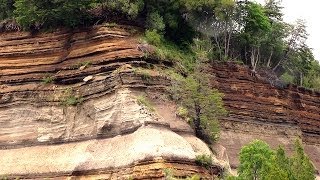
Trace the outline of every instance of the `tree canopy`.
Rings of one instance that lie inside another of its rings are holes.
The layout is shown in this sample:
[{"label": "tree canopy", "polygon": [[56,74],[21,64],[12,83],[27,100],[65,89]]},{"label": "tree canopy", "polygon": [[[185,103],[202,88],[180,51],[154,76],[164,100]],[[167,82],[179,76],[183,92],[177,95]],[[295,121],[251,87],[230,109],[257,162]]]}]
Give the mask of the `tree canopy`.
[{"label": "tree canopy", "polygon": [[240,156],[240,165],[238,169],[239,177],[229,177],[229,179],[250,180],[259,180],[257,179],[266,180],[308,180],[315,179],[315,169],[307,155],[305,153],[301,142],[298,140],[295,141],[295,149],[294,153],[292,157],[287,157],[287,156],[284,150],[281,146],[276,150],[272,150],[267,143],[259,140],[256,140],[251,143],[245,146],[241,149]]}]

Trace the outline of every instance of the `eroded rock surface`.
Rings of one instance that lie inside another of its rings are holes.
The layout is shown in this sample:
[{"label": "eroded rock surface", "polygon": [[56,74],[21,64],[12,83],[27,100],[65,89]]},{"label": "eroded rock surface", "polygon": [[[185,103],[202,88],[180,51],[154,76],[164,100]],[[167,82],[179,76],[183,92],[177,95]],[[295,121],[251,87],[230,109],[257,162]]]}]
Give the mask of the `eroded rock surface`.
[{"label": "eroded rock surface", "polygon": [[[25,32],[7,33],[0,34],[0,158],[1,164],[0,175],[36,179],[50,178],[57,179],[77,178],[92,179],[119,179],[134,178],[141,179],[164,178],[163,169],[170,168],[175,169],[175,174],[183,177],[193,174],[200,174],[206,178],[211,173],[216,175],[221,173],[223,161],[215,159],[215,165],[212,172],[196,165],[194,160],[197,154],[207,154],[211,153],[207,145],[197,138],[188,124],[175,116],[175,106],[168,102],[157,104],[154,113],[137,101],[138,97],[145,92],[153,92],[152,98],[163,95],[165,87],[170,84],[170,80],[155,69],[146,71],[137,68],[167,65],[171,62],[160,62],[145,57],[145,49],[153,49],[140,44],[137,36],[133,31],[134,27],[124,26],[109,27],[103,25],[71,32],[65,31],[34,35]],[[220,121],[222,129],[220,142],[226,149],[219,147],[218,157],[230,162],[233,169],[238,166],[238,154],[242,146],[255,139],[265,140],[274,147],[281,144],[285,146],[289,153],[293,151],[292,141],[297,137],[302,137],[306,150],[316,167],[320,170],[320,93],[293,86],[279,88],[266,79],[253,74],[247,67],[229,63],[225,64],[215,64],[211,71],[214,76],[212,83],[225,94],[224,101],[230,115]]]},{"label": "eroded rock surface", "polygon": [[[147,77],[145,72],[137,69],[153,65],[159,66],[169,62],[159,62],[145,58],[136,34],[132,33],[135,28],[126,26],[109,27],[104,25],[71,32],[65,31],[34,35],[24,32],[6,33],[0,34],[0,163],[0,176],[11,178],[41,179],[45,178],[60,179],[164,179],[164,169],[173,169],[175,175],[185,177],[194,174],[201,174],[204,178],[213,175],[219,175],[222,171],[222,165],[217,159],[213,157],[215,163],[211,171],[199,166],[195,163],[196,155],[212,153],[206,144],[194,136],[194,132],[186,122],[175,117],[174,108],[169,111],[165,104],[160,104],[155,112],[151,111],[137,100],[140,95],[148,91],[161,95],[164,89],[170,83],[167,77],[153,69]],[[171,112],[171,116],[163,112]]]}]

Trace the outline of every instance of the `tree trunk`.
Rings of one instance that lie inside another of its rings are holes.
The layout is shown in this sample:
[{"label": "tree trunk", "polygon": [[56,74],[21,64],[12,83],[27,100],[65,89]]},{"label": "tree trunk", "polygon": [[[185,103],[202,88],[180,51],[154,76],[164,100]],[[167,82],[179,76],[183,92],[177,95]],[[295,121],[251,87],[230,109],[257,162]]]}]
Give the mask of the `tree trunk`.
[{"label": "tree trunk", "polygon": [[272,49],[268,59],[267,66],[269,69],[271,66],[271,60],[273,55],[273,51]]},{"label": "tree trunk", "polygon": [[201,137],[202,136],[201,127],[201,118],[200,120],[201,110],[200,105],[197,103],[195,103],[195,108],[196,116],[193,121],[195,128],[195,132],[197,137]]},{"label": "tree trunk", "polygon": [[222,59],[221,48],[218,38],[218,37],[215,36],[214,38],[218,48],[219,54],[220,61]]},{"label": "tree trunk", "polygon": [[254,48],[252,48],[251,53],[251,59],[250,57],[251,62],[251,66],[253,71],[255,71],[255,63],[256,53],[256,49]]},{"label": "tree trunk", "polygon": [[304,85],[303,84],[303,74],[304,73],[300,72],[300,86]]},{"label": "tree trunk", "polygon": [[228,38],[227,43],[226,56],[228,57],[229,56],[230,46],[231,36],[231,32],[228,32]]}]

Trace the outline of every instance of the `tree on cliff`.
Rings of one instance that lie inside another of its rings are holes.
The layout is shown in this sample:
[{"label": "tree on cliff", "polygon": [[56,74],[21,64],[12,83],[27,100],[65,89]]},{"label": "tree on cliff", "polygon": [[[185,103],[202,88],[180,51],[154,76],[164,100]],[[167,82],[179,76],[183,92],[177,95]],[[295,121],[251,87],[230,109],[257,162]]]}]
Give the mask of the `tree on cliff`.
[{"label": "tree on cliff", "polygon": [[271,30],[271,26],[269,18],[266,15],[262,6],[259,4],[252,2],[247,2],[243,4],[245,5],[239,6],[243,8],[241,16],[244,16],[239,18],[242,20],[240,21],[243,26],[243,30],[241,33],[242,39],[243,37],[244,42],[249,50],[248,51],[250,54],[250,61],[253,71],[255,71],[257,67],[260,60],[261,54],[261,50],[260,48],[263,42],[266,40],[267,36]]},{"label": "tree on cliff", "polygon": [[84,25],[88,22],[91,17],[87,10],[90,9],[93,2],[92,0],[67,0],[69,1],[57,0],[54,1],[50,0],[16,0],[14,6],[15,6],[14,15],[15,13],[15,18],[20,25],[26,29],[32,27],[41,28],[39,27],[52,28],[61,26],[64,27],[75,27],[80,25]]},{"label": "tree on cliff", "polygon": [[286,156],[284,149],[280,147],[274,152],[269,146],[269,145],[262,141],[256,140],[241,149],[240,156],[240,165],[238,169],[239,177],[229,177],[230,179],[249,180],[256,180],[260,179],[265,180],[308,180],[315,179],[315,170],[312,164],[309,159],[304,152],[301,142],[298,140],[295,141],[295,151],[294,155],[290,158]]},{"label": "tree on cliff", "polygon": [[14,1],[12,0],[0,0],[0,21],[7,18],[11,18],[13,14],[14,6],[13,7]]},{"label": "tree on cliff", "polygon": [[226,111],[223,106],[222,96],[223,95],[209,85],[209,77],[200,66],[196,67],[194,72],[190,74],[187,78],[183,78],[179,80],[174,88],[174,92],[177,97],[180,104],[183,108],[187,110],[187,115],[191,120],[192,126],[194,127],[196,135],[200,138],[204,140],[208,143],[214,142],[219,136],[219,131],[218,118],[226,114]]}]

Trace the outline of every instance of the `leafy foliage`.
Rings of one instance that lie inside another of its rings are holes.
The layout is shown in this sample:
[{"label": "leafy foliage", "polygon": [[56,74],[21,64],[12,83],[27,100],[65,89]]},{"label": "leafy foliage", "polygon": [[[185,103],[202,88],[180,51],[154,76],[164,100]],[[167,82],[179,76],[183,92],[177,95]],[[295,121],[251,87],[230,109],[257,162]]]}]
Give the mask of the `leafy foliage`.
[{"label": "leafy foliage", "polygon": [[100,0],[0,0],[0,30],[21,30],[20,26],[27,30],[38,30],[42,28],[53,28],[62,27],[75,28],[94,24],[106,21],[111,23],[118,22],[119,20],[140,26],[146,29],[146,36],[150,43],[157,47],[155,52],[157,57],[179,63],[180,70],[185,72],[192,71],[197,60],[209,62],[214,60],[227,61],[241,61],[251,67],[253,71],[260,68],[269,68],[280,77],[285,74],[293,78],[292,83],[319,90],[320,82],[319,62],[315,61],[311,48],[306,45],[308,35],[304,21],[299,20],[294,24],[290,24],[283,21],[283,15],[280,0],[267,0],[264,5],[251,1],[219,0]]},{"label": "leafy foliage", "polygon": [[208,167],[212,166],[213,162],[212,161],[212,157],[208,155],[204,154],[202,155],[200,155],[196,156],[196,162],[197,164],[206,168],[210,168]]},{"label": "leafy foliage", "polygon": [[261,141],[255,141],[244,147],[241,149],[240,156],[240,165],[238,170],[240,180],[241,179],[261,179],[267,175],[268,173],[268,169],[270,169],[272,165],[269,160],[273,158],[271,157],[275,154],[274,153],[267,144]]},{"label": "leafy foliage", "polygon": [[11,18],[13,15],[14,5],[13,7],[14,1],[12,0],[0,0],[0,21],[4,19]]},{"label": "leafy foliage", "polygon": [[295,142],[295,152],[292,158],[290,163],[292,175],[294,179],[304,180],[315,179],[315,171],[314,167],[311,162],[309,158],[304,152],[304,150],[302,146],[301,141],[297,140]]},{"label": "leafy foliage", "polygon": [[51,76],[47,76],[42,79],[42,83],[47,84],[53,83],[54,82],[54,78]]},{"label": "leafy foliage", "polygon": [[165,61],[170,61],[176,63],[178,66],[179,71],[184,73],[192,71],[194,69],[194,65],[196,62],[196,58],[194,53],[189,49],[183,49],[172,42],[168,40],[167,40],[160,34],[155,30],[149,31],[151,30],[147,30],[145,34],[145,40],[156,47],[155,51],[153,54],[154,58]]},{"label": "leafy foliage", "polygon": [[270,148],[264,141],[256,140],[241,149],[240,156],[240,165],[238,171],[239,177],[229,177],[229,179],[240,179],[238,180],[246,179],[250,179],[254,180],[258,179],[275,180],[308,180],[315,179],[315,170],[312,164],[309,159],[304,152],[301,142],[298,140],[296,140],[295,145],[295,151],[294,155],[290,158],[286,156],[284,149],[280,147],[275,151]]},{"label": "leafy foliage", "polygon": [[71,95],[67,97],[66,98],[62,103],[63,105],[68,106],[77,106],[75,105],[79,104],[83,102],[83,100],[81,97],[77,97],[73,95]]},{"label": "leafy foliage", "polygon": [[88,20],[90,19],[90,15],[85,11],[90,8],[92,4],[92,0],[70,0],[66,1],[60,0],[16,0],[15,5],[16,9],[14,11],[15,17],[20,25],[27,29],[33,26],[34,28],[47,27],[57,27],[62,26],[71,27],[75,27],[79,25],[85,25]]},{"label": "leafy foliage", "polygon": [[223,106],[222,94],[220,93],[209,85],[209,77],[203,71],[205,70],[199,64],[193,73],[188,76],[189,77],[177,79],[176,84],[173,85],[172,91],[175,96],[176,100],[180,103],[182,107],[188,110],[188,116],[191,120],[197,136],[209,143],[211,143],[219,138],[219,131],[218,118],[226,114],[226,111]]}]

